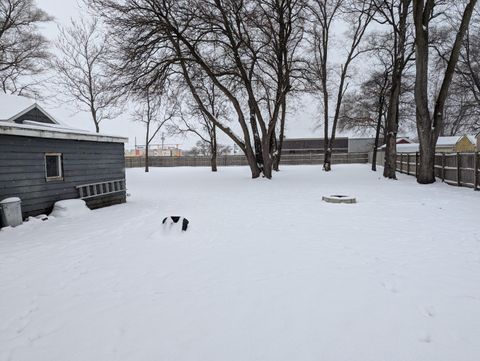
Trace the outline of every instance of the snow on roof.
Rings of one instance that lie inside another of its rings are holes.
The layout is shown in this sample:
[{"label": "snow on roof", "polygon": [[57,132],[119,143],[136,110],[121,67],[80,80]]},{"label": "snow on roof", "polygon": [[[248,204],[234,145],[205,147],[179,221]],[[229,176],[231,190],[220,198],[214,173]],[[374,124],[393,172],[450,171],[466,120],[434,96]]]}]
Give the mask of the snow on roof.
[{"label": "snow on roof", "polygon": [[128,138],[112,135],[91,132],[69,127],[59,124],[52,124],[36,122],[26,120],[23,125],[11,122],[0,121],[0,134],[7,135],[26,136],[44,138],[63,139],[78,140],[104,142],[124,143],[128,142]]},{"label": "snow on roof", "polygon": [[397,144],[397,152],[405,152],[403,153],[418,152],[419,150],[419,144],[417,143],[410,143],[408,144]]},{"label": "snow on roof", "polygon": [[[437,146],[453,146],[457,144],[459,140],[463,138],[465,136],[442,136],[444,137],[439,137],[437,142]],[[475,144],[477,138],[473,135],[466,135],[466,136],[472,144]]]},{"label": "snow on roof", "polygon": [[461,136],[441,136],[443,137],[439,137],[437,142],[437,146],[453,146],[463,137]]},{"label": "snow on roof", "polygon": [[37,108],[43,112],[53,123],[58,124],[58,121],[47,112],[33,99],[27,97],[9,94],[1,93],[0,91],[0,121],[12,121],[22,115],[34,108]]},{"label": "snow on roof", "polygon": [[[405,152],[403,153],[415,152],[419,151],[419,144],[417,143],[408,143],[404,144],[397,144],[396,146],[397,152]],[[384,150],[386,147],[386,145],[382,145],[379,149]]]}]

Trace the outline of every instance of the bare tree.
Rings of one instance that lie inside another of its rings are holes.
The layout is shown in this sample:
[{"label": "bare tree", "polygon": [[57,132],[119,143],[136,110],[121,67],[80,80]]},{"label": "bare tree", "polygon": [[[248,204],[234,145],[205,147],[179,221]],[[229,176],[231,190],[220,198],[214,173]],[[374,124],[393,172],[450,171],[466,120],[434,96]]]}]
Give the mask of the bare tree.
[{"label": "bare tree", "polygon": [[429,98],[429,55],[430,27],[436,3],[434,0],[413,0],[413,14],[415,30],[416,59],[415,57],[416,71],[415,94],[417,128],[420,145],[420,162],[417,179],[419,183],[426,184],[435,182],[434,164],[435,160],[435,150],[437,141],[444,124],[444,112],[448,94],[460,54],[463,40],[469,26],[470,20],[477,0],[469,0],[462,13],[460,22],[455,30],[455,38],[449,54],[448,60],[439,91],[435,96],[433,112],[430,111]]},{"label": "bare tree", "polygon": [[[204,140],[200,139],[202,140],[197,141],[196,145],[189,150],[188,154],[196,156],[198,155],[205,156],[210,156],[211,158],[212,152],[212,148],[210,143],[208,140]],[[217,144],[217,155],[219,156],[228,154],[232,152],[232,147],[230,146],[221,144]]]},{"label": "bare tree", "polygon": [[[298,31],[287,31],[298,27],[301,22],[302,0],[261,0],[232,1],[208,0],[151,2],[146,0],[132,1],[94,0],[95,4],[110,25],[123,72],[126,76],[126,84],[133,86],[143,83],[152,84],[166,68],[173,67],[175,76],[180,76],[190,92],[198,108],[209,121],[233,140],[246,156],[254,179],[262,174],[271,179],[276,149],[276,132],[282,113],[282,108],[286,108],[285,98],[291,89],[288,62],[293,64],[297,53]],[[195,80],[201,77],[208,78],[228,102],[240,130],[240,135],[215,116],[204,102],[195,85]]]},{"label": "bare tree", "polygon": [[[373,130],[375,133],[375,140],[373,152],[372,170],[376,172],[376,165],[377,151],[380,145],[384,144],[385,134],[385,120],[388,103],[388,96],[390,76],[389,69],[387,68],[382,71],[373,72],[370,77],[362,84],[358,90],[350,94],[346,95],[344,104],[340,115],[339,124],[339,129],[346,129],[368,134]],[[380,144],[380,137],[383,139]]]},{"label": "bare tree", "polygon": [[179,115],[176,122],[172,123],[170,127],[170,133],[183,135],[192,134],[201,139],[197,144],[197,148],[201,149],[200,144],[204,147],[208,146],[208,152],[202,152],[202,154],[210,156],[212,173],[217,171],[217,157],[219,150],[219,146],[217,142],[217,125],[209,119],[208,114],[212,114],[217,120],[223,124],[228,124],[232,114],[229,110],[228,101],[223,94],[208,77],[194,76],[200,72],[192,72],[191,81],[194,85],[197,95],[210,113],[206,113],[197,105],[197,101],[192,97],[187,85],[185,82],[176,84],[179,89],[183,90],[181,97],[183,100],[181,103]]},{"label": "bare tree", "polygon": [[[309,76],[312,90],[319,92],[322,96],[324,139],[324,163],[323,168],[326,172],[331,170],[331,157],[343,100],[349,85],[348,80],[350,75],[349,70],[351,64],[364,50],[360,48],[360,44],[371,21],[375,12],[375,8],[370,0],[355,1],[337,0],[312,0],[309,7],[312,25],[310,32],[313,58],[312,58]],[[339,67],[337,79],[332,74],[332,67],[329,55],[332,32],[332,25],[340,16],[344,17],[350,25],[347,50],[344,58]],[[330,123],[330,102],[334,109],[332,121]],[[333,88],[336,94],[334,100],[331,99],[330,92]]]},{"label": "bare tree", "polygon": [[[477,134],[480,130],[480,11],[477,6],[472,17],[469,29],[465,35],[462,48],[446,104],[444,124],[442,134],[454,135],[462,133],[470,133]],[[447,59],[443,59],[445,65]]]},{"label": "bare tree", "polygon": [[[204,155],[209,155],[211,159],[211,168],[212,172],[217,172],[217,156],[219,153],[219,146],[217,142],[217,128],[216,124],[210,121],[207,115],[202,112],[195,104],[195,102],[187,96],[183,103],[187,111],[181,111],[177,121],[173,123],[169,131],[174,134],[192,134],[200,138],[200,142],[204,147],[208,146],[208,152],[203,152]],[[219,91],[215,88],[214,84],[205,79],[199,79],[196,87],[199,94],[202,98],[202,102],[208,106],[210,112],[217,119],[223,123],[227,124],[229,115],[226,104],[226,100]],[[199,143],[197,143],[197,147],[200,148]]]},{"label": "bare tree", "polygon": [[57,46],[59,56],[54,59],[53,65],[58,75],[55,82],[63,91],[61,95],[73,102],[77,108],[90,114],[97,133],[100,131],[100,123],[104,120],[114,118],[118,113],[117,104],[118,94],[113,88],[113,81],[108,70],[108,56],[107,35],[101,28],[99,18],[92,18],[88,20],[84,19],[78,21],[72,20],[68,27],[61,28]]},{"label": "bare tree", "polygon": [[376,14],[375,21],[387,27],[387,34],[389,34],[391,39],[388,43],[390,47],[392,65],[387,114],[386,119],[386,142],[385,163],[383,175],[387,178],[396,179],[396,146],[400,115],[399,111],[402,88],[402,81],[406,67],[413,54],[412,37],[408,20],[411,12],[411,0],[375,0]]},{"label": "bare tree", "polygon": [[33,0],[2,0],[0,3],[0,82],[1,90],[6,93],[11,93],[22,94],[31,92],[36,93],[36,87],[39,82],[38,76],[44,73],[47,69],[47,61],[50,56],[48,49],[49,44],[47,40],[39,31],[39,25],[52,20],[50,16],[42,10],[38,8]]},{"label": "bare tree", "polygon": [[132,118],[135,121],[143,123],[145,127],[145,172],[149,172],[149,147],[151,143],[168,122],[172,121],[178,110],[176,104],[171,101],[169,102],[168,96],[160,91],[153,91],[147,88],[146,90],[137,93],[135,97],[137,105]]}]

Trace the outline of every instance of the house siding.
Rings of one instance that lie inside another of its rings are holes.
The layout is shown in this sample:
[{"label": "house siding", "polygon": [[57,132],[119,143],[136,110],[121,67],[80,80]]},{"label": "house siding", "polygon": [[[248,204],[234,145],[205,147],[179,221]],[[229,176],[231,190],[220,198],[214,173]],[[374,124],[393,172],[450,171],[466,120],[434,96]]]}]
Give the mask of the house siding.
[{"label": "house siding", "polygon": [[455,147],[455,151],[458,152],[475,152],[475,144],[474,144],[465,136],[466,137],[462,137],[457,143]]},{"label": "house siding", "polygon": [[[9,197],[16,196],[22,199],[22,210],[24,217],[50,212],[55,201],[79,197],[78,190],[74,187],[78,185],[120,179],[125,179],[124,156],[124,145],[120,143],[113,143],[57,139],[52,139],[5,135],[0,135],[0,200]],[[45,181],[45,153],[63,153],[63,181]],[[125,192],[111,194],[86,200],[88,207],[95,208],[125,202],[126,198]]]},{"label": "house siding", "polygon": [[51,124],[52,123],[51,119],[40,110],[39,109],[35,107],[26,113],[14,119],[14,122],[17,123],[21,124],[26,120],[34,121],[36,122],[47,123]]}]

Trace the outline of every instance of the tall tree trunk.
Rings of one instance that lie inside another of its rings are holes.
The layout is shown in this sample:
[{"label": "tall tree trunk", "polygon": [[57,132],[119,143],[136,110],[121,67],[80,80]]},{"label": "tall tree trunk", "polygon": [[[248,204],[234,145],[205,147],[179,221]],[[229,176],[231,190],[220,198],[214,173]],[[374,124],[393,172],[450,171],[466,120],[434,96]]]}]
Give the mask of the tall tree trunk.
[{"label": "tall tree trunk", "polygon": [[267,151],[271,145],[271,140],[266,137],[264,138],[266,138],[263,143],[265,151],[263,153],[263,172],[264,176],[268,179],[272,179],[273,165],[273,159],[270,152]]},{"label": "tall tree trunk", "polygon": [[398,26],[393,29],[394,43],[394,59],[392,73],[392,78],[387,113],[385,129],[385,145],[386,143],[384,169],[383,176],[390,179],[396,179],[396,160],[397,156],[396,147],[399,122],[399,106],[401,91],[403,73],[405,66],[405,57],[407,33],[407,18],[408,18],[411,0],[402,0],[398,8],[399,17]]},{"label": "tall tree trunk", "polygon": [[383,176],[390,179],[396,179],[396,160],[397,154],[396,150],[397,136],[399,123],[398,119],[399,109],[399,99],[400,97],[402,70],[395,68],[398,66],[395,66],[394,73],[392,77],[392,85],[390,93],[389,102],[387,113],[386,125],[386,129],[385,133],[386,137],[385,142],[386,146],[385,153],[385,162]]},{"label": "tall tree trunk", "polygon": [[321,85],[324,87],[323,94],[323,99],[324,105],[323,103],[324,119],[324,158],[323,171],[331,171],[331,150],[329,150],[329,108],[328,104],[329,100],[329,96],[328,91],[326,87],[326,81],[322,80],[323,84]]},{"label": "tall tree trunk", "polygon": [[416,65],[415,98],[417,127],[420,144],[420,161],[417,179],[418,183],[427,184],[435,182],[435,175],[434,170],[436,142],[443,127],[443,119],[445,104],[448,95],[448,91],[453,77],[458,60],[464,36],[468,28],[473,11],[476,4],[477,0],[470,0],[466,6],[462,16],[461,23],[452,48],[438,96],[437,96],[432,117],[429,108],[428,75],[429,55],[429,24],[435,3],[433,0],[427,0],[426,5],[424,0],[413,0],[413,14],[415,27]]},{"label": "tall tree trunk", "polygon": [[420,145],[419,160],[419,164],[417,176],[417,181],[422,184],[427,184],[435,182],[434,166],[435,160],[435,151],[436,143],[438,136],[436,136],[431,132],[419,131],[419,141]]},{"label": "tall tree trunk", "polygon": [[277,147],[275,156],[274,161],[273,168],[275,171],[279,171],[279,167],[281,159],[283,146],[285,126],[286,118],[286,95],[282,101],[281,123],[280,121],[280,132]]},{"label": "tall tree trunk", "polygon": [[376,171],[378,147],[379,147],[379,140],[382,121],[383,115],[383,111],[385,99],[384,95],[382,93],[379,98],[379,103],[377,121],[376,129],[375,140],[372,159],[372,171]]},{"label": "tall tree trunk", "polygon": [[99,133],[100,131],[98,118],[97,120],[97,114],[96,109],[92,106],[91,105],[90,109],[92,117],[95,127],[96,133]]},{"label": "tall tree trunk", "polygon": [[250,123],[252,131],[254,143],[256,161],[260,169],[262,169],[263,165],[263,157],[262,142],[260,137],[256,119],[256,114],[254,105],[252,100],[250,99],[249,98],[248,102],[250,114]]},{"label": "tall tree trunk", "polygon": [[216,149],[212,149],[211,160],[211,168],[212,172],[217,172],[217,151]]},{"label": "tall tree trunk", "polygon": [[327,146],[325,151],[324,158],[323,170],[329,172],[327,171],[331,171],[331,164],[332,154],[332,150],[331,148]]},{"label": "tall tree trunk", "polygon": [[146,129],[145,152],[145,172],[149,172],[149,141],[150,143],[149,135],[149,131],[150,125],[148,121]]},{"label": "tall tree trunk", "polygon": [[212,172],[217,172],[217,146],[216,131],[216,127],[214,124],[212,127],[211,147],[211,168]]},{"label": "tall tree trunk", "polygon": [[248,150],[245,155],[249,166],[251,171],[252,178],[255,179],[259,177],[262,172],[258,165],[256,157],[251,148],[249,152]]}]

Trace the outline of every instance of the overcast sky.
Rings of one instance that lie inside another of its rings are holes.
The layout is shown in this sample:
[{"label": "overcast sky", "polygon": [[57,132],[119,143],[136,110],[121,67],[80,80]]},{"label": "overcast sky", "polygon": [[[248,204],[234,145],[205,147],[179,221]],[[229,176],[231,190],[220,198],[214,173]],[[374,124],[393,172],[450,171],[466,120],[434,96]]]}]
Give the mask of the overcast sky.
[{"label": "overcast sky", "polygon": [[[286,137],[321,137],[321,131],[315,127],[315,122],[317,110],[316,102],[309,98],[298,102],[295,106],[295,110],[288,117],[287,122]],[[80,8],[76,0],[37,0],[38,6],[55,18],[55,22],[45,25],[42,29],[47,37],[54,43],[58,33],[58,25],[67,25],[71,18],[78,18],[80,15]],[[136,139],[138,144],[144,144],[144,129],[143,125],[132,121],[128,110],[116,119],[106,121],[100,125],[102,133],[120,135],[130,138],[126,148],[133,148]],[[93,123],[88,113],[75,113],[75,108],[69,104],[48,104],[44,107],[61,122],[83,129],[94,130]],[[166,136],[165,144],[180,144],[182,149],[188,149],[192,147],[198,139],[194,137],[182,138],[174,138]],[[221,134],[219,142],[224,144],[233,145],[233,142]],[[153,143],[160,143],[160,139],[156,139]]]}]

